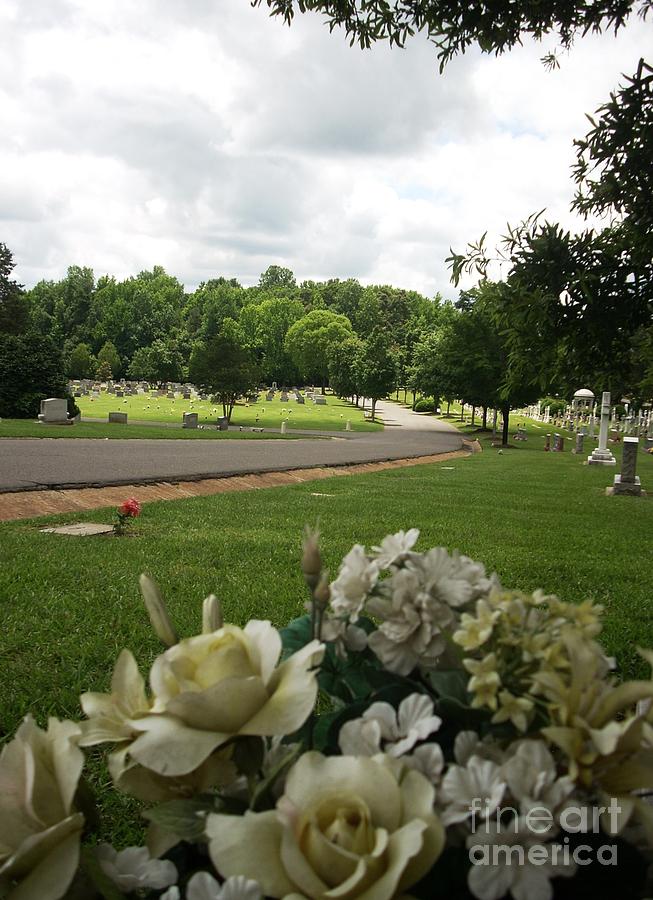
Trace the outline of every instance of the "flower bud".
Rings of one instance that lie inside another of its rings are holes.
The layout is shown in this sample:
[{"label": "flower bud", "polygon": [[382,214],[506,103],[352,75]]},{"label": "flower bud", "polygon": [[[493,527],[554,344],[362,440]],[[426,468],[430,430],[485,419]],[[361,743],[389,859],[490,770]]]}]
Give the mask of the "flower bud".
[{"label": "flower bud", "polygon": [[166,646],[171,647],[178,643],[178,637],[171,622],[162,596],[156,583],[145,574],[141,574],[139,581],[141,593],[155,633]]},{"label": "flower bud", "polygon": [[211,594],[203,602],[202,625],[202,634],[208,634],[220,629],[224,625],[220,602],[216,596]]},{"label": "flower bud", "polygon": [[328,575],[328,570],[323,570],[320,575],[318,583],[314,590],[313,595],[315,603],[322,609],[326,608],[328,604],[330,596],[330,591]]},{"label": "flower bud", "polygon": [[319,530],[306,525],[304,529],[303,546],[303,553],[301,566],[304,578],[312,592],[317,586],[322,566],[321,556],[319,548]]}]

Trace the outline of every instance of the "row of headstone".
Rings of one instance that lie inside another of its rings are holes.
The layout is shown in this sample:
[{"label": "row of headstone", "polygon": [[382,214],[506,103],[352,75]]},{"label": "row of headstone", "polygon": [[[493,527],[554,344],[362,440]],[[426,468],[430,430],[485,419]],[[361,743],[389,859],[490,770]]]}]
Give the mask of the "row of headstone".
[{"label": "row of headstone", "polygon": [[[526,413],[531,419],[574,433],[580,432],[587,436],[593,438],[600,415],[598,404],[584,410],[575,409],[571,406],[566,407],[565,411],[556,415],[552,415],[550,406],[543,408],[538,404],[527,408]],[[628,411],[627,405],[625,415],[619,415],[616,407],[611,405],[609,413],[609,430],[619,435],[632,435],[640,437],[653,438],[653,409],[643,409],[636,414]]]}]

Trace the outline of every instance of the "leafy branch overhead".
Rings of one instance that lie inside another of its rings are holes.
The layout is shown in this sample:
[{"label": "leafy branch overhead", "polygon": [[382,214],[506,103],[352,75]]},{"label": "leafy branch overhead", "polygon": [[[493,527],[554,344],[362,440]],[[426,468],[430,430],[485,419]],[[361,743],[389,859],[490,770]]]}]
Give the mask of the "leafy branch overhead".
[{"label": "leafy branch overhead", "polygon": [[[653,4],[650,0],[542,0],[477,0],[470,2],[463,0],[321,0],[252,0],[252,7],[267,5],[272,16],[280,16],[290,26],[296,13],[314,12],[323,15],[330,30],[343,29],[351,45],[357,44],[363,49],[368,49],[377,41],[387,41],[393,46],[404,47],[408,40],[423,33],[437,46],[441,72],[451,59],[476,43],[483,52],[500,54],[521,43],[525,36],[539,40],[550,34],[557,36],[563,47],[569,47],[577,36],[621,29],[632,14],[637,12],[644,18]],[[556,67],[555,57],[549,54],[543,60],[548,67]]]}]

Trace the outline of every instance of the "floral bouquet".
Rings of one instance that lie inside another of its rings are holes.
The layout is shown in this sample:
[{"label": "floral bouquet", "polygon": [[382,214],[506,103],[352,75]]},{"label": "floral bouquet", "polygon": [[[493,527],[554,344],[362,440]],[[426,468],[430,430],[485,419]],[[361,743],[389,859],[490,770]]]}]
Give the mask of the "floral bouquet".
[{"label": "floral bouquet", "polygon": [[[79,723],[51,719],[45,732],[28,716],[0,757],[0,897],[12,900],[143,897],[167,900],[395,900],[446,898],[545,900],[554,897],[631,898],[651,896],[647,878],[653,840],[653,809],[646,796],[653,786],[652,680],[618,683],[598,641],[601,607],[568,604],[551,595],[506,590],[480,563],[440,548],[415,553],[416,529],[387,537],[369,552],[358,544],[346,555],[332,584],[323,570],[316,532],[305,534],[302,569],[310,594],[306,614],[278,632],[269,622],[252,620],[243,628],[224,624],[216,597],[204,600],[202,634],[179,640],[155,583],[141,575],[141,590],[154,627],[167,649],[151,665],[148,689],[130,650],[118,655],[109,693],[84,693],[80,700],[86,719]],[[84,747],[111,744],[107,765],[116,789],[145,802],[146,846],[118,850],[93,843],[94,812],[82,773]]]},{"label": "floral bouquet", "polygon": [[117,522],[113,525],[115,535],[121,535],[125,534],[130,520],[139,516],[141,511],[141,507],[139,501],[133,497],[127,499],[117,508],[116,512]]}]

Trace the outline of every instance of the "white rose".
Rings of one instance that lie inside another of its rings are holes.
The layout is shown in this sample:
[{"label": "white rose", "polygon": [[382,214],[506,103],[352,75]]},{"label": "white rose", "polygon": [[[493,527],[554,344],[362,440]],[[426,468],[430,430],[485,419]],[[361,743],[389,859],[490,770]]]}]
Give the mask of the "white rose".
[{"label": "white rose", "polygon": [[252,620],[242,629],[228,624],[215,632],[183,640],[160,655],[151,667],[150,680],[154,701],[151,712],[127,723],[138,734],[128,748],[130,757],[143,766],[165,776],[187,775],[205,762],[211,753],[234,736],[267,736],[291,734],[303,724],[313,708],[317,693],[317,682],[313,668],[321,661],[324,646],[314,640],[277,667],[282,646],[280,635],[269,622]]},{"label": "white rose", "polygon": [[376,900],[392,900],[427,874],[444,847],[444,828],[433,812],[434,789],[420,773],[405,769],[401,763],[383,755],[372,757],[326,757],[312,751],[303,755],[289,773],[284,794],[275,811],[248,813],[241,817],[210,813],[206,828],[211,859],[223,877],[239,874],[258,881],[265,895],[276,899],[296,895],[315,900],[331,896],[344,900],[366,897]]},{"label": "white rose", "polygon": [[80,839],[84,820],[82,814],[74,809],[73,801],[83,764],[83,754],[76,744],[81,729],[70,721],[49,720],[47,732],[37,727],[32,717],[28,715],[18,730],[14,739],[5,746],[0,757],[0,895],[8,900],[15,897],[25,900],[59,900],[67,890],[78,867]]}]

